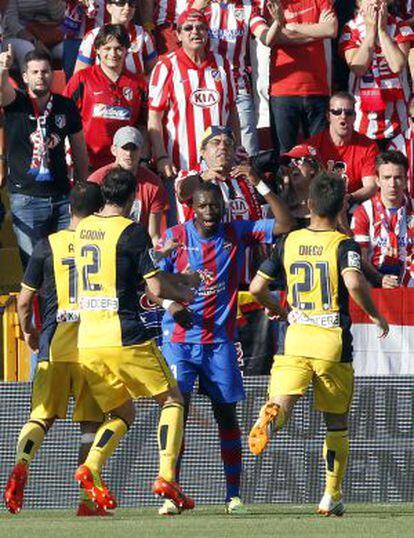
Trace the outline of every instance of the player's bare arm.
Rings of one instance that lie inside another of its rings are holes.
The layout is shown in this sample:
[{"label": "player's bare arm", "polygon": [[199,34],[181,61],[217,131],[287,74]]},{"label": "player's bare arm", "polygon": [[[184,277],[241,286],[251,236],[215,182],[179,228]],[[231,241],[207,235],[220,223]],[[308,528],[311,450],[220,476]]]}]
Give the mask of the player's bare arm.
[{"label": "player's bare arm", "polygon": [[346,287],[351,297],[358,305],[370,318],[378,327],[380,329],[379,338],[383,338],[387,336],[389,332],[389,326],[387,320],[379,313],[375,304],[371,296],[367,281],[359,271],[348,270],[343,272],[342,276]]},{"label": "player's bare arm", "polygon": [[24,339],[31,351],[36,352],[38,351],[39,343],[39,337],[37,329],[34,326],[32,322],[33,309],[32,308],[35,295],[35,291],[22,286],[17,302],[17,308],[18,316]]},{"label": "player's bare arm", "polygon": [[265,199],[269,205],[275,219],[276,220],[273,232],[275,234],[283,234],[288,232],[293,228],[295,221],[288,207],[260,178],[256,173],[250,163],[246,162],[233,168],[231,172],[234,177],[245,176],[248,180]]},{"label": "player's bare arm", "polygon": [[275,315],[279,319],[285,319],[287,316],[287,312],[285,308],[280,305],[280,304],[271,292],[269,286],[270,281],[260,274],[258,272],[253,279],[250,284],[249,290],[257,302],[261,304],[268,310],[270,315]]}]

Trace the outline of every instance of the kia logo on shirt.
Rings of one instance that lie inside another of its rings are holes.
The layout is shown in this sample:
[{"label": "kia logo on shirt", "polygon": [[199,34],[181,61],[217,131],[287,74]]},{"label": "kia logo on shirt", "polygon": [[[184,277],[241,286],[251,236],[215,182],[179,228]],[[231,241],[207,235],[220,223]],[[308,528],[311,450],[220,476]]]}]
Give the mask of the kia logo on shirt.
[{"label": "kia logo on shirt", "polygon": [[204,108],[208,108],[217,105],[220,99],[220,95],[217,91],[213,89],[204,88],[196,90],[192,93],[190,97],[190,101],[193,105]]}]

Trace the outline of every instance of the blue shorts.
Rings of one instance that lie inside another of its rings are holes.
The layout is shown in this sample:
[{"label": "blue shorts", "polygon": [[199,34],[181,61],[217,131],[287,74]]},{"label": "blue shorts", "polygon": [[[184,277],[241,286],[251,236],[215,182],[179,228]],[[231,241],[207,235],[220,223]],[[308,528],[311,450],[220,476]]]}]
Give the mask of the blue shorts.
[{"label": "blue shorts", "polygon": [[213,401],[219,403],[233,403],[245,399],[242,376],[237,360],[236,351],[234,343],[208,344],[199,345],[195,344],[167,343],[163,344],[162,351],[172,372],[178,383],[180,389],[183,394],[191,393],[197,377],[199,377],[200,386],[203,392]]}]

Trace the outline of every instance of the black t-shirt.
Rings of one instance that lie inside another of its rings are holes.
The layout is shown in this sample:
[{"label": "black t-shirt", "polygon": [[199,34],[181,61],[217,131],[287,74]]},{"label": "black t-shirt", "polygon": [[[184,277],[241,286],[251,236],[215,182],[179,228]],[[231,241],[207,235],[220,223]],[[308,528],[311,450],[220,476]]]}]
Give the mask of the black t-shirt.
[{"label": "black t-shirt", "polygon": [[82,130],[82,126],[80,114],[72,100],[57,94],[53,94],[53,105],[50,113],[46,121],[46,135],[49,147],[49,167],[52,179],[48,181],[37,181],[34,174],[29,173],[33,152],[33,146],[30,137],[36,130],[37,123],[32,102],[26,92],[16,91],[16,99],[9,105],[4,107],[7,138],[7,156],[9,169],[7,183],[8,188],[10,192],[42,197],[69,193],[70,188],[65,153],[65,138]]}]

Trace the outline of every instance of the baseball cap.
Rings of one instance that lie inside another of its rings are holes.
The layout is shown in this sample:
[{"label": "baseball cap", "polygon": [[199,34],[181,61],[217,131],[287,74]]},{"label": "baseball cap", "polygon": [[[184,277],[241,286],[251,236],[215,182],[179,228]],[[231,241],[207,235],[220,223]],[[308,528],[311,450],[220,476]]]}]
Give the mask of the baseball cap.
[{"label": "baseball cap", "polygon": [[117,130],[114,136],[113,141],[113,145],[119,148],[121,148],[128,144],[134,144],[138,148],[143,147],[144,143],[143,137],[139,130],[131,126],[124,126]]},{"label": "baseball cap", "polygon": [[186,10],[178,17],[177,22],[177,27],[181,27],[188,19],[198,20],[202,22],[207,26],[208,26],[208,22],[205,16],[201,11],[191,8]]},{"label": "baseball cap", "polygon": [[291,159],[304,158],[309,158],[321,163],[321,158],[318,151],[315,147],[305,144],[301,144],[293,147],[290,151],[285,153],[280,156],[280,160],[281,164],[287,164]]},{"label": "baseball cap", "polygon": [[226,126],[218,126],[214,125],[207,128],[204,132],[201,142],[201,149],[213,138],[220,135],[224,134],[231,138],[234,142],[234,136],[231,128]]}]

